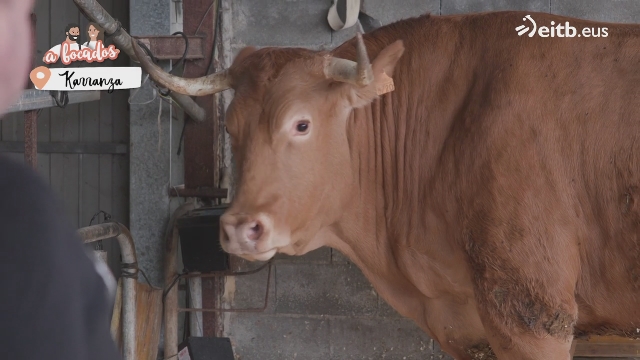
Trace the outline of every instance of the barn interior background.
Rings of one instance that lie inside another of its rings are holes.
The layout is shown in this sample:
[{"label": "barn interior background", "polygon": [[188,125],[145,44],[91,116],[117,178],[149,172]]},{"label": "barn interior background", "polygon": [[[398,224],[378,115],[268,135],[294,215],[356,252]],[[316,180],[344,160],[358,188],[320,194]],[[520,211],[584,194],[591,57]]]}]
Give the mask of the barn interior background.
[{"label": "barn interior background", "polygon": [[[134,97],[128,90],[103,95],[99,101],[43,109],[38,116],[38,171],[64,200],[69,217],[76,227],[87,226],[95,213],[102,210],[130,228],[136,243],[139,264],[154,285],[163,286],[164,234],[172,212],[186,199],[169,196],[169,190],[186,182],[201,187],[229,189],[229,198],[233,193],[232,161],[227,140],[220,126],[224,108],[232,98],[230,92],[197,100],[199,104],[214,114],[204,125],[188,121],[181,143],[184,119],[182,112],[160,100],[147,83]],[[340,254],[329,249],[320,249],[302,257],[278,256],[271,275],[266,311],[249,313],[206,313],[204,319],[204,335],[230,336],[237,356],[244,360],[299,359],[445,359],[438,346],[410,321],[402,318],[381,300],[358,269]],[[329,28],[326,18],[331,0],[264,1],[260,0],[220,0],[220,17],[214,17],[215,11],[205,12],[212,0],[98,0],[134,36],[168,35],[182,30],[188,35],[206,32],[205,41],[212,41],[214,19],[220,19],[214,68],[227,68],[236,53],[245,46],[298,46],[329,50],[355,35],[356,27],[334,32]],[[640,23],[640,1],[634,0],[364,0],[363,11],[385,24],[424,13],[447,14],[502,10],[523,10],[548,12],[595,20]],[[227,277],[224,281],[202,280],[206,303],[238,308],[255,308],[263,305],[267,279],[266,270],[249,276]],[[48,49],[63,41],[65,24],[75,22],[84,30],[88,23],[71,0],[37,0],[37,50],[33,59],[37,63]],[[0,151],[16,159],[23,159],[24,122],[23,113],[12,113],[0,121]],[[117,272],[117,244],[106,240],[103,245],[110,253],[110,266]],[[187,61],[186,73],[206,68],[206,59]],[[207,171],[185,165],[185,157],[196,157]],[[234,269],[248,269],[256,265],[234,260]],[[111,66],[127,66],[130,62],[127,56],[122,56]],[[161,65],[170,70],[170,62],[165,60]]]}]

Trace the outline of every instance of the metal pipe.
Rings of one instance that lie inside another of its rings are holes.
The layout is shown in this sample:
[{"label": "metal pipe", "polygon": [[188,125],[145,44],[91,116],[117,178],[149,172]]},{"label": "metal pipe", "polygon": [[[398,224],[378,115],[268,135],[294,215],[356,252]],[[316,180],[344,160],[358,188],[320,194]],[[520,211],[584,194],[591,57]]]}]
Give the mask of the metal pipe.
[{"label": "metal pipe", "polygon": [[134,243],[131,235],[128,229],[120,223],[112,222],[82,228],[78,229],[77,233],[85,243],[88,243],[115,237],[120,245],[123,264],[123,336],[123,354],[124,360],[135,360],[136,352],[136,296],[137,274],[137,262]]},{"label": "metal pipe", "polygon": [[[177,227],[177,219],[183,216],[190,211],[197,207],[193,202],[188,202],[181,205],[174,211],[168,224],[165,236],[165,261],[164,265],[165,277],[165,288],[177,280],[178,275],[177,270],[177,255],[179,234]],[[174,286],[167,291],[164,302],[164,358],[170,358],[177,355],[178,351],[178,289]]]},{"label": "metal pipe", "polygon": [[[191,306],[194,308],[202,308],[202,279],[198,277],[194,277],[189,279],[188,278],[189,283],[190,299]],[[190,319],[189,323],[190,327],[190,335],[197,337],[203,337],[203,316],[202,312],[190,312]]]},{"label": "metal pipe", "polygon": [[[139,63],[138,59],[134,52],[131,44],[132,38],[100,4],[95,0],[74,0],[74,2],[80,10],[87,18],[101,26],[104,30],[106,34],[112,34],[113,41],[119,49],[123,50],[132,60]],[[170,92],[169,96],[171,97],[173,101],[187,113],[189,117],[198,122],[204,122],[206,118],[206,111],[201,107],[190,97],[186,95],[174,92]]]}]

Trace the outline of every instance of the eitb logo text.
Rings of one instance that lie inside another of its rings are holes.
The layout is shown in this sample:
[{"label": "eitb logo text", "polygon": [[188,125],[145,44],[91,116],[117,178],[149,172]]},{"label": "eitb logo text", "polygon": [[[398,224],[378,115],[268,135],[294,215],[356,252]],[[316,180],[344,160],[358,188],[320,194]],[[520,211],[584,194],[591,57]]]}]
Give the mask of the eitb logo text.
[{"label": "eitb logo text", "polygon": [[534,19],[530,15],[526,15],[522,20],[526,23],[515,28],[516,32],[521,36],[528,32],[528,38],[537,35],[544,38],[549,37],[565,37],[569,38],[578,37],[608,37],[608,28],[604,27],[587,27],[583,28],[579,31],[568,22],[556,24],[554,21],[551,21],[550,26],[542,26],[538,27]]}]

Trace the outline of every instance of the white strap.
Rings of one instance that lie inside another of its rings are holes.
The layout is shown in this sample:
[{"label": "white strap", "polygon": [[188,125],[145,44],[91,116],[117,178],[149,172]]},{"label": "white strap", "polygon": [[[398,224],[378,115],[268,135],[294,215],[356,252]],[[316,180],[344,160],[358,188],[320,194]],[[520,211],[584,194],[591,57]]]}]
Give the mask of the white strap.
[{"label": "white strap", "polygon": [[346,1],[346,19],[344,23],[338,13],[337,9],[337,5],[339,0],[333,0],[333,4],[329,10],[327,18],[329,24],[334,31],[336,31],[350,27],[355,25],[358,20],[360,9],[361,0],[343,0]]}]

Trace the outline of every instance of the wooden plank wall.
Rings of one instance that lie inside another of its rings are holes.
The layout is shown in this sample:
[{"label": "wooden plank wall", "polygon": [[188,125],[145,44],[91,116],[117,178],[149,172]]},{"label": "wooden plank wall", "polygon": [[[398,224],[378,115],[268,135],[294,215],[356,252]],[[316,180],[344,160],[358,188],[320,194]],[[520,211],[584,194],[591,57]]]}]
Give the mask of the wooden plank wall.
[{"label": "wooden plank wall", "polygon": [[[112,215],[113,219],[129,226],[129,155],[93,154],[38,154],[38,171],[64,201],[70,221],[76,227],[88,226],[91,218],[100,209]],[[41,110],[38,116],[38,142],[110,142],[129,143],[129,120],[128,89],[111,93],[103,92],[100,101]],[[71,0],[37,0],[35,10],[37,18],[37,50],[34,56],[36,66],[43,65],[42,58],[45,52],[65,39],[64,30],[68,23],[80,24],[82,42],[87,40],[88,20],[83,17]],[[0,122],[0,141],[24,141],[24,122],[22,113],[7,114]],[[127,28],[129,19],[129,0],[99,0],[101,5]],[[110,240],[103,243],[106,250],[110,252],[110,267],[115,270],[120,262],[117,242]],[[93,63],[89,66],[129,66],[129,59],[123,54],[115,61],[106,61],[102,64]],[[2,154],[23,162],[24,156],[20,153]],[[73,66],[88,66],[75,63]],[[107,46],[110,40],[104,39]]]}]

